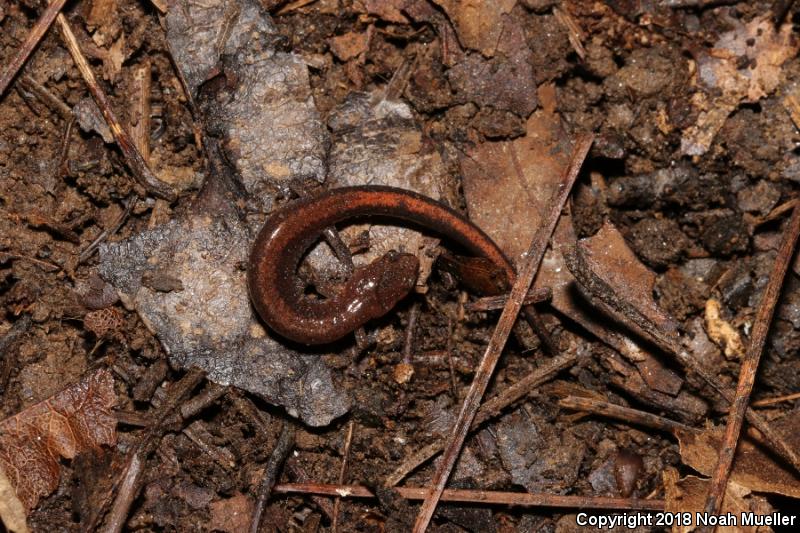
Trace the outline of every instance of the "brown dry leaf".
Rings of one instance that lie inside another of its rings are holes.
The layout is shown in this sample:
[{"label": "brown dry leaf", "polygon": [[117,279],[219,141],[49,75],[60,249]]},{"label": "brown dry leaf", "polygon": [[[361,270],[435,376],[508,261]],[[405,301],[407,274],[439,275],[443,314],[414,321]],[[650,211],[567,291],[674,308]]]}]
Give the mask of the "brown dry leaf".
[{"label": "brown dry leaf", "polygon": [[[750,491],[772,493],[800,499],[800,478],[792,471],[777,463],[749,438],[742,438],[738,444],[731,473],[730,480],[740,485]],[[720,427],[710,426],[700,433],[675,432],[680,444],[680,452],[683,463],[703,474],[709,476],[713,473],[717,463],[724,429]],[[787,417],[779,421],[772,421],[771,425],[788,436],[797,432],[791,419]]]},{"label": "brown dry leaf", "polygon": [[116,401],[113,376],[106,370],[99,370],[46,400],[31,406],[12,417],[0,422],[0,468],[13,486],[17,496],[28,512],[35,507],[41,497],[51,493],[58,485],[60,470],[59,461],[61,457],[70,459],[85,450],[105,445],[113,445],[116,441],[116,419],[110,412]]},{"label": "brown dry leaf", "polygon": [[368,47],[369,35],[365,32],[359,33],[353,32],[349,32],[343,35],[333,37],[330,44],[331,50],[337,58],[343,61],[347,61],[358,56],[366,51]]},{"label": "brown dry leaf", "polygon": [[705,322],[707,334],[719,347],[724,349],[725,356],[729,359],[740,359],[744,356],[745,348],[738,331],[728,322],[724,320],[720,317],[720,303],[714,299],[710,299],[706,302],[705,311]]},{"label": "brown dry leaf", "polygon": [[510,13],[516,3],[516,0],[498,0],[488,2],[484,0],[434,0],[446,13],[453,25],[463,46],[479,51],[488,58],[493,56],[502,38],[503,30],[504,15]]},{"label": "brown dry leaf", "polygon": [[[672,533],[687,533],[694,530],[697,525],[697,514],[702,513],[704,508],[709,486],[709,481],[692,475],[679,480],[678,471],[670,467],[663,472],[663,480],[665,489],[666,511],[675,514],[690,513],[690,524],[673,526]],[[727,517],[729,512],[736,520],[736,526],[730,525],[721,525],[716,529],[720,533],[765,533],[772,530],[768,527],[742,526],[741,514],[750,512],[760,515],[768,515],[773,509],[763,497],[752,495],[747,496],[750,492],[734,482],[730,482],[727,487],[720,515]]]},{"label": "brown dry leaf", "polygon": [[470,218],[493,238],[513,261],[517,261],[527,250],[534,233],[541,223],[542,216],[547,210],[547,204],[569,162],[571,143],[562,126],[553,106],[555,88],[550,84],[539,90],[544,109],[537,110],[526,122],[526,136],[510,141],[480,143],[466,153],[460,160],[463,177],[463,186]]},{"label": "brown dry leaf", "polygon": [[210,515],[209,529],[215,531],[222,531],[228,533],[234,533],[248,530],[250,521],[254,506],[253,499],[241,493],[238,493],[230,498],[214,501],[209,505]]},{"label": "brown dry leaf", "polygon": [[[555,89],[551,84],[538,89],[542,107],[528,119],[526,136],[510,141],[481,143],[461,158],[464,192],[470,218],[479,226],[515,261],[525,252],[547,209],[547,204],[568,163],[571,145],[555,110]],[[570,216],[562,215],[552,238],[552,248],[547,251],[535,283],[536,288],[551,287],[553,295],[551,305],[636,363],[642,377],[649,387],[667,394],[677,394],[683,381],[630,338],[610,331],[605,319],[576,300],[575,282],[562,257],[562,252],[572,248],[576,240]],[[629,250],[625,255],[638,267],[637,271],[647,271]],[[627,248],[619,233],[616,249]],[[652,295],[652,281],[646,293]]]},{"label": "brown dry leaf", "polygon": [[408,0],[363,0],[363,8],[366,13],[376,16],[385,21],[401,24],[408,24],[409,20],[402,12]]},{"label": "brown dry leaf", "polygon": [[744,24],[737,19],[728,19],[734,29],[721,35],[714,48],[697,53],[695,84],[702,86],[712,97],[702,93],[695,94],[692,104],[700,113],[696,124],[685,131],[681,143],[681,152],[687,155],[701,155],[706,152],[730,113],[742,103],[754,103],[774,91],[780,82],[782,73],[781,66],[786,60],[795,56],[798,50],[798,41],[793,32],[793,26],[789,21],[776,29],[769,14]]},{"label": "brown dry leaf", "polygon": [[670,334],[677,334],[677,323],[660,308],[653,299],[653,290],[656,279],[655,274],[638,260],[614,225],[607,221],[594,236],[581,240],[581,245],[587,265],[622,297],[662,330]]}]

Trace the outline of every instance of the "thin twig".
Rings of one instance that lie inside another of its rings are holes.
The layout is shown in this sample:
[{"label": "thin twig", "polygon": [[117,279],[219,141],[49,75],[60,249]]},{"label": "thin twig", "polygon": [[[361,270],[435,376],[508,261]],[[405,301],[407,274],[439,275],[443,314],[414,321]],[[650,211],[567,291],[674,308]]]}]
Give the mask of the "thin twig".
[{"label": "thin twig", "polygon": [[536,231],[525,261],[513,285],[508,303],[504,309],[482,359],[477,369],[471,385],[450,435],[444,452],[443,459],[432,480],[431,486],[419,513],[414,528],[415,533],[421,533],[426,530],[465,440],[472,422],[479,408],[481,399],[493,374],[494,369],[518,315],[523,306],[524,299],[537,272],[550,238],[593,140],[591,134],[580,138],[576,143],[571,162],[563,179],[550,202],[551,209],[545,223]]},{"label": "thin twig", "polygon": [[675,434],[676,431],[695,432],[694,428],[657,415],[607,402],[584,397],[569,396],[558,401],[561,407],[605,416],[633,424],[644,426]]},{"label": "thin twig", "polygon": [[29,33],[28,36],[15,57],[14,57],[0,76],[0,96],[2,96],[10,83],[41,39],[44,34],[49,28],[53,21],[65,4],[67,0],[54,0],[46,8]]},{"label": "thin twig", "polygon": [[265,506],[275,485],[283,465],[294,446],[295,440],[295,427],[288,421],[283,424],[281,432],[275,447],[267,463],[263,477],[259,489],[259,493],[252,516],[249,529],[250,533],[257,533]]},{"label": "thin twig", "polygon": [[793,252],[800,232],[800,208],[795,207],[783,236],[774,265],[758,309],[749,345],[741,366],[737,388],[729,413],[725,436],[722,442],[717,466],[712,477],[705,508],[708,514],[717,514],[720,509],[750,397],[754,384],[761,356],[770,328],[774,311],[780,295],[786,273],[793,256]]},{"label": "thin twig", "polygon": [[[344,484],[352,441],[354,426],[352,419],[349,423],[345,443],[342,461],[338,481],[340,485]],[[338,520],[339,510],[341,502],[341,498],[337,497],[334,503],[333,516],[331,529],[333,533],[336,533],[338,528]]]},{"label": "thin twig", "polygon": [[79,253],[78,263],[81,264],[88,260],[104,241],[110,236],[118,232],[127,220],[136,204],[139,199],[135,194],[126,200],[124,210],[120,215],[111,228],[104,229],[86,248]]},{"label": "thin twig", "polygon": [[[661,500],[576,496],[494,491],[455,489],[446,489],[441,496],[442,501],[482,504],[508,505],[530,507],[549,507],[583,509],[595,509],[646,510],[659,511],[664,509],[665,502]],[[312,494],[332,496],[367,498],[375,498],[374,494],[366,487],[357,485],[334,485],[311,483],[283,483],[275,486],[273,490],[276,494]],[[429,493],[429,489],[422,487],[399,487],[394,489],[405,499],[424,500]]]},{"label": "thin twig", "polygon": [[[502,309],[506,304],[510,295],[506,294],[484,297],[479,298],[472,302],[467,303],[464,308],[468,311],[485,311]],[[534,288],[529,291],[524,300],[523,305],[529,305],[539,303],[552,299],[552,290],[550,287]]]},{"label": "thin twig", "polygon": [[74,116],[70,108],[59,98],[29,75],[22,75],[19,80],[22,86],[33,94],[50,109],[67,121],[73,120]]},{"label": "thin twig", "polygon": [[63,14],[58,14],[57,19],[66,45],[85,81],[96,103],[100,109],[118,145],[135,180],[150,193],[160,198],[173,202],[178,197],[170,186],[157,178],[153,173],[134,144],[126,130],[122,126],[112,109],[105,94],[98,84],[90,67],[82,53],[76,38]]},{"label": "thin twig", "polygon": [[800,392],[796,393],[790,394],[776,397],[759,400],[751,403],[751,407],[766,407],[778,403],[800,399]]}]

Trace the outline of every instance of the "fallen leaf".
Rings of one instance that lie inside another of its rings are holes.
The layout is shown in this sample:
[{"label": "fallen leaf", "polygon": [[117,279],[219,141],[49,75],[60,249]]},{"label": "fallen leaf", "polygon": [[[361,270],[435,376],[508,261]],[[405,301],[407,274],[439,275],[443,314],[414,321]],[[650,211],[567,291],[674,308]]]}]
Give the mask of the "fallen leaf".
[{"label": "fallen leaf", "polygon": [[106,370],[99,370],[46,400],[31,406],[15,415],[0,422],[0,468],[5,474],[26,511],[33,509],[41,498],[54,490],[58,485],[60,471],[59,458],[71,459],[83,451],[105,445],[113,445],[116,441],[116,419],[110,412],[116,401],[113,376]]},{"label": "fallen leaf", "polygon": [[[664,485],[666,502],[665,511],[681,517],[681,524],[673,526],[672,533],[689,533],[698,527],[697,517],[703,513],[708,492],[710,481],[694,476],[689,476],[679,479],[679,474],[674,468],[668,467],[663,473],[662,477]],[[735,482],[729,482],[719,515],[724,516],[726,520],[731,514],[736,520],[736,526],[728,525],[721,525],[716,529],[720,533],[751,533],[773,531],[769,528],[760,528],[753,526],[742,526],[741,521],[741,514],[749,512],[761,515],[769,514],[773,510],[764,497],[752,495]],[[689,521],[683,524],[684,513],[689,513]]]},{"label": "fallen leaf", "polygon": [[[800,499],[800,478],[792,471],[777,463],[749,438],[743,437],[738,444],[731,473],[730,480],[751,491],[778,494],[789,497]],[[680,452],[683,463],[704,475],[711,476],[717,465],[724,429],[716,426],[709,426],[701,432],[676,431],[676,435],[680,444]],[[777,429],[788,435],[796,433],[796,426],[790,416],[779,421],[774,420],[770,423]]]},{"label": "fallen leaf", "polygon": [[365,32],[358,33],[354,32],[349,32],[343,35],[336,36],[331,39],[331,50],[337,58],[343,61],[347,61],[358,56],[367,50],[368,42],[368,34]]},{"label": "fallen leaf", "polygon": [[533,54],[528,45],[524,30],[518,21],[508,17],[504,27],[502,40],[498,46],[498,54],[490,60],[475,53],[468,54],[446,73],[457,100],[464,102],[472,102],[482,107],[489,107],[514,113],[525,119],[536,109],[538,102],[536,81],[533,66]]},{"label": "fallen leaf", "polygon": [[250,521],[254,506],[253,499],[241,493],[237,493],[233,497],[212,502],[209,506],[210,514],[209,529],[213,531],[222,531],[228,533],[235,533],[248,530]]},{"label": "fallen leaf", "polygon": [[734,29],[722,34],[711,50],[702,50],[696,54],[696,74],[694,82],[706,92],[696,92],[691,103],[699,112],[697,123],[685,131],[681,141],[681,153],[688,155],[701,155],[706,152],[729,115],[742,103],[754,103],[773,92],[781,81],[783,63],[797,54],[798,42],[793,30],[793,24],[788,22],[776,28],[769,14],[744,24],[738,19],[729,18],[728,22]]},{"label": "fallen leaf", "polygon": [[403,9],[408,0],[363,0],[364,9],[366,13],[376,16],[387,22],[391,22],[401,24],[408,24],[409,20],[403,13]]},{"label": "fallen leaf", "polygon": [[517,0],[497,0],[493,1],[477,0],[434,0],[446,13],[453,25],[463,46],[479,51],[488,58],[493,56],[503,36],[503,29],[504,15],[510,13]]},{"label": "fallen leaf", "polygon": [[[488,234],[514,262],[526,252],[533,234],[540,225],[548,203],[568,163],[571,145],[555,110],[555,89],[551,84],[539,88],[539,96],[543,106],[528,118],[526,135],[511,141],[479,143],[460,158],[464,191],[470,218]],[[569,215],[562,215],[552,237],[552,247],[546,253],[534,285],[538,288],[551,287],[553,294],[551,305],[560,312],[574,320],[635,363],[649,387],[674,396],[681,387],[682,380],[629,337],[609,330],[606,318],[584,305],[576,294],[575,281],[562,258],[562,251],[570,249],[577,242]],[[649,272],[628,249],[627,255],[638,267],[637,272]],[[627,248],[622,237],[616,234],[616,249]],[[653,303],[648,305],[652,314],[657,313]],[[646,294],[653,293],[651,284]]]},{"label": "fallen leaf", "polygon": [[[290,414],[313,426],[325,425],[348,410],[349,404],[346,394],[335,385],[332,374],[318,353],[300,353],[269,337],[250,305],[244,271],[239,265],[245,265],[252,240],[251,233],[238,217],[221,215],[212,217],[207,209],[200,214],[189,216],[140,233],[122,241],[101,246],[100,274],[117,288],[123,303],[137,312],[149,329],[155,333],[175,366],[181,368],[198,367],[206,370],[208,379],[223,385],[234,385],[260,396],[271,403],[285,407]],[[145,286],[143,279],[153,272],[164,273],[180,282],[184,290],[164,292]]]}]

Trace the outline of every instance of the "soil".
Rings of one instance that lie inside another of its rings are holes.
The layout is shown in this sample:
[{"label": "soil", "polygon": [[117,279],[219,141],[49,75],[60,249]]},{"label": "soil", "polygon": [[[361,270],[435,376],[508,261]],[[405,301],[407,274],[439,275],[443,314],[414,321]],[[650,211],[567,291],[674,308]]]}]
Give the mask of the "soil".
[{"label": "soil", "polygon": [[[276,26],[280,49],[298,54],[308,63],[311,95],[323,123],[354,93],[383,90],[403,68],[410,69],[397,98],[409,104],[427,150],[440,155],[443,172],[456,184],[462,178],[458,158],[472,146],[522,137],[546,85],[555,89],[556,112],[569,136],[592,131],[597,137],[573,196],[571,211],[578,238],[593,237],[607,221],[614,224],[638,259],[656,274],[652,295],[724,385],[735,386],[740,364],[705,335],[706,302],[712,298],[721,306],[720,317],[746,340],[775,257],[785,217],[770,213],[798,195],[800,137],[787,101],[800,77],[797,54],[777,65],[780,81],[757,98],[740,97],[700,155],[681,148],[704,112],[693,104],[703,92],[709,109],[719,108],[725,87],[699,87],[692,70],[703,67],[702,53],[784,2],[753,1],[671,8],[669,2],[549,0],[506,1],[522,32],[499,33],[492,51],[469,45],[465,26],[454,22],[470,2],[261,1]],[[153,329],[98,276],[100,255],[81,256],[101,234],[110,243],[130,238],[193,210],[203,179],[179,179],[180,198],[172,204],[151,198],[134,180],[118,147],[54,112],[21,81],[31,76],[71,109],[90,95],[54,24],[0,102],[0,420],[11,417],[101,367],[114,374],[119,421],[116,447],[99,449],[62,461],[58,487],[28,514],[33,531],[79,531],[106,498],[110,481],[119,476],[125,455],[142,437],[169,385],[187,374],[169,358]],[[499,313],[463,311],[464,296],[457,281],[434,266],[425,294],[415,294],[379,322],[377,341],[355,356],[350,339],[323,358],[350,399],[350,411],[322,427],[309,427],[260,397],[232,387],[194,416],[168,429],[146,461],[142,486],[124,522],[129,531],[240,531],[246,529],[268,461],[285,423],[295,427],[295,445],[279,474],[279,482],[338,483],[343,457],[347,454],[346,482],[376,488],[411,453],[448,433]],[[656,430],[592,415],[580,416],[558,404],[567,395],[589,396],[690,422],[621,386],[610,348],[567,318],[542,306],[549,329],[562,351],[576,353],[579,361],[469,437],[450,485],[454,487],[594,496],[665,498],[664,469],[693,473],[682,461],[676,438]],[[150,140],[154,165],[182,176],[210,176],[224,158],[207,151],[204,109],[194,108],[176,71],[156,3],[130,0],[69,2],[65,13],[112,104],[124,124],[132,124],[135,69],[149,61],[152,76]],[[754,387],[753,402],[800,391],[800,266],[789,271]],[[441,504],[430,531],[575,531],[573,510]],[[389,494],[377,499],[343,499],[336,510],[339,531],[407,531],[419,507]],[[260,531],[329,531],[333,526],[334,498],[274,494],[267,503]],[[509,342],[486,397],[494,396],[554,356],[521,334]],[[45,3],[24,0],[0,5],[0,56],[6,65],[25,38]],[[718,397],[666,355],[657,358],[682,379],[682,389],[709,407],[694,426],[727,421]],[[798,414],[800,400],[794,399],[758,409],[769,421]],[[428,462],[401,484],[425,487],[436,466]],[[167,275],[147,282],[159,292],[182,291],[181,281]],[[766,493],[767,502],[779,510],[790,510],[796,501]],[[414,313],[413,349],[404,352],[405,329]],[[111,50],[122,33],[123,63],[115,66]],[[789,25],[800,21],[800,4],[784,15]],[[523,88],[517,76],[529,70],[533,83]],[[94,9],[110,9],[111,17],[100,17]],[[455,186],[458,206],[468,205]]]}]

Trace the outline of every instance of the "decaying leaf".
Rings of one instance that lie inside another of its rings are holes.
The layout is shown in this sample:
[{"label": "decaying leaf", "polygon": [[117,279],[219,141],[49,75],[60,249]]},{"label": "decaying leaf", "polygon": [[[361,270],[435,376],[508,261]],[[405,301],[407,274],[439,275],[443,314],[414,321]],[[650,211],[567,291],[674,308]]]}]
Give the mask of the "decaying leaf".
[{"label": "decaying leaf", "polygon": [[695,83],[706,91],[695,94],[692,104],[700,112],[696,124],[686,130],[681,141],[681,153],[688,155],[702,155],[707,151],[717,133],[721,129],[729,114],[742,103],[754,103],[774,91],[781,80],[782,66],[785,61],[795,56],[798,50],[798,40],[793,31],[792,23],[788,22],[776,28],[769,14],[744,23],[737,19],[728,19],[734,29],[721,35],[714,48],[697,52]]},{"label": "decaying leaf", "polygon": [[[470,218],[490,235],[513,260],[519,258],[526,250],[547,209],[547,202],[556,188],[568,162],[571,145],[555,111],[554,86],[544,86],[538,91],[544,108],[537,111],[528,119],[526,136],[510,141],[480,143],[461,158],[465,195]],[[551,287],[553,294],[551,305],[595,334],[636,364],[642,376],[650,388],[675,395],[683,382],[632,339],[608,329],[607,322],[576,299],[575,282],[562,257],[562,251],[570,249],[576,240],[569,215],[562,215],[554,233],[551,249],[547,251],[535,283],[536,288]],[[638,287],[647,295],[652,295],[652,280],[645,274],[650,271],[639,263],[616,230],[608,230],[597,239],[597,246],[606,247],[613,241],[613,246],[632,262],[625,269],[639,272],[638,277],[647,287]],[[651,300],[646,305],[650,314],[659,315],[661,323],[669,323]],[[616,266],[608,265],[603,271],[613,270]],[[591,239],[585,245],[593,247]]]},{"label": "decaying leaf", "polygon": [[[800,499],[800,477],[775,461],[749,438],[742,438],[738,444],[730,477],[731,481],[745,488],[749,491],[771,493]],[[681,458],[684,463],[704,475],[711,476],[717,464],[724,429],[720,427],[710,426],[700,433],[680,431],[676,432],[680,445]],[[785,418],[781,421],[772,421],[771,425],[780,431],[783,427],[787,436],[796,433],[796,427],[793,420]]]},{"label": "decaying leaf", "polygon": [[26,511],[33,509],[41,497],[51,493],[58,485],[60,471],[59,458],[71,459],[83,451],[105,445],[113,445],[116,441],[116,419],[110,412],[116,401],[113,377],[107,369],[97,371],[44,401],[33,405],[0,423],[0,468]]},{"label": "decaying leaf", "polygon": [[[686,524],[674,525],[672,529],[673,533],[688,533],[696,529],[697,524],[697,515],[703,512],[710,483],[709,481],[695,476],[687,476],[679,480],[678,471],[671,467],[664,470],[663,477],[665,491],[666,511],[674,514],[690,513],[690,522]],[[719,515],[723,516],[727,520],[728,512],[736,518],[737,526],[719,524],[717,530],[721,533],[764,533],[772,530],[768,527],[743,526],[740,519],[743,512],[750,512],[760,515],[767,515],[773,510],[765,498],[751,494],[735,482],[729,482]]]},{"label": "decaying leaf", "polygon": [[739,359],[743,357],[745,350],[744,345],[738,331],[728,322],[722,319],[720,315],[720,303],[714,299],[710,299],[706,302],[705,311],[705,319],[706,331],[709,337],[719,346],[723,348],[726,358],[731,359]]},{"label": "decaying leaf", "polygon": [[612,287],[618,295],[634,306],[642,314],[664,331],[670,334],[677,333],[677,324],[674,319],[661,310],[653,298],[653,289],[656,279],[655,274],[641,263],[633,252],[627,245],[623,237],[612,223],[607,221],[594,236],[580,241],[585,261],[592,271]]},{"label": "decaying leaf", "polygon": [[500,0],[488,2],[484,0],[434,0],[447,14],[456,30],[460,41],[465,47],[480,51],[484,55],[488,57],[493,56],[502,37],[504,16],[512,10],[518,0]]},{"label": "decaying leaf", "polygon": [[228,533],[234,533],[247,530],[249,525],[254,506],[254,502],[252,498],[244,494],[238,493],[231,497],[213,502],[209,505],[211,517],[209,524],[209,529],[215,531],[220,531]]},{"label": "decaying leaf", "polygon": [[[271,403],[283,406],[293,415],[314,426],[324,425],[346,412],[349,406],[346,395],[336,387],[330,372],[319,355],[299,353],[270,338],[254,314],[249,302],[244,269],[252,240],[251,234],[240,219],[221,215],[215,218],[204,214],[173,221],[120,242],[102,245],[100,274],[117,288],[125,305],[136,310],[150,330],[157,335],[174,365],[183,368],[195,366],[206,370],[208,378],[216,383],[235,385],[260,396]],[[155,271],[180,281],[184,290],[163,292],[146,285],[142,279]]]}]

